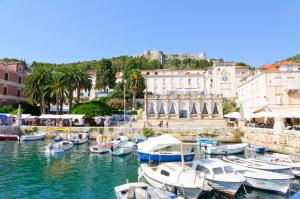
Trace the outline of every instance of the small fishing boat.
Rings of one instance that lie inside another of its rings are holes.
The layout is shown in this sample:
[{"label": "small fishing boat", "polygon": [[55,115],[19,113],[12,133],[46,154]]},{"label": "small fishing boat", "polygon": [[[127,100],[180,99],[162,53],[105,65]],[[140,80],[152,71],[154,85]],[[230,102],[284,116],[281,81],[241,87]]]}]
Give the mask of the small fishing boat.
[{"label": "small fishing boat", "polygon": [[135,148],[135,143],[128,141],[122,141],[116,144],[114,144],[111,146],[110,153],[113,155],[119,156],[123,155],[126,155],[132,152]]},{"label": "small fishing boat", "polygon": [[193,170],[194,168],[198,174],[205,177],[208,181],[209,185],[213,187],[216,191],[221,192],[225,194],[230,196],[234,196],[237,191],[245,180],[245,178],[240,174],[235,172],[233,168],[228,164],[219,159],[213,158],[209,158],[211,159],[205,159],[194,161],[193,160],[192,166]]},{"label": "small fishing boat", "polygon": [[206,149],[206,153],[209,154],[215,155],[230,154],[242,153],[248,145],[247,143],[242,143],[240,144],[233,144],[227,145],[215,146],[207,145]]},{"label": "small fishing boat", "polygon": [[194,139],[196,140],[196,142],[200,144],[202,146],[210,145],[215,146],[219,143],[218,142],[214,140],[206,138],[198,137]]},{"label": "small fishing boat", "polygon": [[227,157],[223,157],[223,160],[227,162],[236,172],[244,176],[246,180],[245,183],[247,186],[259,189],[278,192],[285,194],[288,190],[290,185],[289,181],[293,178],[293,176],[285,174],[262,170],[250,168],[246,166],[242,166],[237,164],[232,163],[232,161],[227,161]]},{"label": "small fishing boat", "polygon": [[150,185],[156,188],[163,188],[168,191],[175,193],[179,193],[181,195],[185,198],[192,199],[196,199],[205,191],[209,191],[212,189],[207,183],[204,177],[197,174],[195,170],[185,165],[183,166],[179,164],[175,163],[163,163],[157,166],[150,166],[146,164],[141,164],[139,168],[138,173],[139,174],[138,179],[144,178]]},{"label": "small fishing boat", "polygon": [[169,134],[165,134],[154,138],[149,138],[148,140],[138,144],[138,150],[137,148],[138,156],[140,161],[151,161],[168,162],[181,161],[181,158],[184,157],[184,161],[192,161],[194,158],[195,154],[193,150],[191,152],[185,151],[184,150],[183,155],[182,155],[180,151],[163,151],[164,148],[176,145],[180,145],[183,143],[171,135]]},{"label": "small fishing boat", "polygon": [[74,142],[75,145],[78,145],[83,144],[88,142],[89,138],[89,134],[87,133],[77,133],[79,134],[75,134],[75,136],[71,136],[71,138],[69,138],[69,142],[70,141]]},{"label": "small fishing boat", "polygon": [[259,162],[271,164],[276,165],[286,166],[290,168],[290,172],[296,177],[300,177],[300,164],[299,160],[292,156],[283,154],[273,153],[275,154],[267,154],[263,156],[257,157],[254,160]]},{"label": "small fishing boat", "polygon": [[105,153],[109,152],[112,146],[112,143],[110,142],[102,142],[102,143],[95,145],[94,145],[90,147],[90,151],[94,153]]},{"label": "small fishing boat", "polygon": [[73,148],[74,144],[74,142],[68,141],[60,141],[62,142],[57,142],[53,144],[50,144],[46,146],[45,153],[54,154],[62,153],[63,152],[72,148]]},{"label": "small fishing boat", "polygon": [[13,140],[19,140],[19,136],[17,135],[4,134],[0,134],[0,141]]},{"label": "small fishing boat", "polygon": [[226,158],[223,159],[227,162],[238,165],[243,166],[250,168],[263,170],[268,171],[276,172],[280,173],[284,173],[289,174],[290,172],[290,166],[278,165],[270,164],[251,158],[245,159],[234,156],[230,156]]},{"label": "small fishing boat", "polygon": [[39,133],[31,135],[22,135],[20,138],[21,141],[31,141],[44,139],[46,135],[46,133],[42,132],[44,133]]},{"label": "small fishing boat", "polygon": [[176,195],[170,192],[158,188],[154,188],[147,184],[143,182],[138,182],[134,183],[129,183],[125,184],[115,187],[115,193],[118,199],[126,199],[130,198],[135,199],[145,199],[149,198],[162,199],[176,199],[177,197]]}]

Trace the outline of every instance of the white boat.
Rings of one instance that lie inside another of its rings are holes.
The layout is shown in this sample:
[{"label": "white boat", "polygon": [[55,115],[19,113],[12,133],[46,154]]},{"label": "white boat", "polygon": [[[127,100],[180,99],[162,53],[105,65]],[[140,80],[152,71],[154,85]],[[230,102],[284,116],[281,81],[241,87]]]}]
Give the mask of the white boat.
[{"label": "white boat", "polygon": [[74,142],[75,145],[78,145],[83,144],[87,142],[88,142],[89,138],[89,137],[88,133],[77,133],[79,134],[75,134],[75,136],[73,136],[68,140]]},{"label": "white boat", "polygon": [[186,161],[193,161],[195,154],[193,149],[190,153],[190,151],[184,151],[182,156],[181,153],[181,151],[170,151],[162,150],[167,147],[174,146],[181,146],[182,142],[171,135],[170,134],[166,134],[159,136],[150,138],[147,140],[138,144],[138,150],[137,148],[138,156],[140,161],[145,161],[166,162],[176,162],[180,161],[183,156],[185,162]]},{"label": "white boat", "polygon": [[245,180],[245,178],[240,174],[235,172],[233,168],[228,164],[221,160],[216,158],[212,158],[208,159],[205,159],[193,161],[192,166],[193,170],[194,168],[198,174],[205,177],[208,181],[209,185],[213,187],[216,191],[221,192],[227,195],[234,196],[237,191]]},{"label": "white boat", "polygon": [[113,144],[110,150],[110,153],[113,155],[119,156],[122,155],[126,155],[132,152],[135,148],[135,143],[127,141],[122,141],[116,144]]},{"label": "white boat", "polygon": [[72,148],[73,148],[74,144],[73,142],[69,141],[62,141],[58,142],[53,143],[55,144],[50,144],[46,146],[45,153],[54,154],[62,153],[63,152]]},{"label": "white boat", "polygon": [[125,184],[115,187],[115,193],[118,199],[126,199],[130,198],[135,199],[145,199],[149,198],[162,199],[176,199],[177,197],[176,195],[170,192],[165,191],[162,189],[160,189],[154,188],[143,182],[137,182],[135,183],[129,183]]},{"label": "white boat", "polygon": [[290,166],[278,165],[270,164],[263,162],[250,158],[247,159],[241,158],[234,156],[228,156],[225,161],[228,162],[242,166],[248,167],[249,168],[258,169],[262,170],[275,172],[282,173],[286,173],[288,174],[290,170]]},{"label": "white boat", "polygon": [[38,134],[28,135],[22,135],[20,138],[21,141],[31,141],[44,139],[46,135],[46,133],[36,133]]},{"label": "white boat", "polygon": [[237,144],[223,145],[217,146],[207,145],[206,149],[206,153],[209,154],[215,155],[230,154],[234,154],[243,152],[248,145],[247,143],[240,143],[242,144]]},{"label": "white boat", "polygon": [[262,156],[256,157],[255,161],[271,164],[276,165],[286,166],[290,168],[290,172],[296,177],[300,177],[300,161],[294,157],[289,155],[275,153],[273,154],[269,154]]},{"label": "white boat", "polygon": [[90,151],[94,153],[106,153],[110,151],[112,144],[111,142],[102,142],[102,143],[95,145],[94,145],[90,147]]},{"label": "white boat", "polygon": [[138,171],[139,176],[138,179],[142,177],[152,186],[156,188],[162,188],[166,190],[174,193],[178,193],[184,197],[190,199],[194,199],[198,198],[203,191],[207,191],[211,189],[204,177],[197,174],[195,170],[187,166],[183,166],[177,163],[163,163],[157,166],[149,166],[146,164],[141,164]]},{"label": "white boat", "polygon": [[[231,165],[236,172],[239,173],[245,177],[246,181],[245,180],[245,185],[255,188],[260,189],[271,191],[279,192],[285,194],[288,190],[290,185],[290,181],[293,177],[293,176],[285,174],[278,173],[256,169],[251,168],[232,163],[229,160],[227,163]],[[223,157],[223,161],[227,161],[227,157]]]}]

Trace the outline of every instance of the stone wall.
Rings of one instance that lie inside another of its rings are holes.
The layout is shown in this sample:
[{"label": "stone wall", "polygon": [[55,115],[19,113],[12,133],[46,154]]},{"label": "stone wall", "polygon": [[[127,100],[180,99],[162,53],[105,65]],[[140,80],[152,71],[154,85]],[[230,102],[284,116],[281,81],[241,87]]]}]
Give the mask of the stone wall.
[{"label": "stone wall", "polygon": [[271,151],[276,152],[288,154],[295,154],[300,153],[300,132],[298,131],[285,130],[279,131],[274,131],[274,129],[250,128],[252,127],[243,127],[243,130],[244,134],[242,138],[242,141],[250,144],[255,144],[253,145],[268,147]]},{"label": "stone wall", "polygon": [[[220,128],[209,128],[211,127],[203,128],[194,128],[196,129],[190,128],[189,129],[183,128],[161,128],[156,127],[152,128],[157,135],[161,132],[175,133],[183,136],[178,136],[178,138],[184,141],[194,141],[195,136],[198,134],[204,137],[211,138],[223,142],[238,142],[239,140],[236,134],[236,129],[228,127]],[[109,128],[97,127],[72,127],[72,130],[76,132],[89,132],[91,139],[95,139],[99,134],[107,135],[113,137],[115,137],[121,133],[123,133],[130,138],[134,137],[137,135],[142,134],[142,128],[131,128],[113,127]],[[39,132],[44,131],[48,131],[49,137],[53,137],[57,131],[55,131],[56,127],[52,128],[40,126],[38,129]],[[32,126],[22,126],[21,129],[26,129],[24,128],[32,129]]]}]

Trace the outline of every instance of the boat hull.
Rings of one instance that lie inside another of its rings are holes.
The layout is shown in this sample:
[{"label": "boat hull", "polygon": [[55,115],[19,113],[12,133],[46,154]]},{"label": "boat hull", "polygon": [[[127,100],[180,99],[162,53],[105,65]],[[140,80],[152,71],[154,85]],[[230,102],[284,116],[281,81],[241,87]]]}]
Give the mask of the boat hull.
[{"label": "boat hull", "polygon": [[99,145],[94,145],[96,146],[91,146],[90,149],[91,152],[96,153],[106,153],[110,151],[110,149],[105,147],[103,147]]},{"label": "boat hull", "polygon": [[0,141],[13,140],[19,140],[19,136],[17,135],[0,135]]},{"label": "boat hull", "polygon": [[198,188],[179,187],[173,185],[160,182],[150,177],[145,173],[143,173],[143,176],[146,181],[152,186],[156,188],[163,188],[168,191],[175,193],[177,191],[186,198],[191,199],[195,199],[199,198],[200,194],[202,193],[202,189]]},{"label": "boat hull", "polygon": [[129,148],[120,148],[114,149],[112,152],[110,149],[111,154],[117,156],[126,155],[132,152],[134,149],[133,147]]},{"label": "boat hull", "polygon": [[46,134],[40,134],[36,135],[29,135],[21,136],[20,140],[25,141],[31,141],[44,139]]},{"label": "boat hull", "polygon": [[245,146],[242,146],[238,148],[232,148],[234,149],[228,148],[224,148],[216,146],[217,147],[211,146],[213,147],[207,147],[207,151],[206,152],[207,154],[216,155],[223,155],[224,153],[231,154],[235,154],[244,152],[244,151],[247,146],[248,145],[243,145]]},{"label": "boat hull", "polygon": [[[149,154],[138,151],[138,156],[140,161],[149,161],[166,162],[174,162],[181,161],[181,155],[179,154]],[[194,159],[195,154],[194,153],[190,153],[188,154],[184,154],[184,161],[193,161]]]},{"label": "boat hull", "polygon": [[70,144],[62,145],[58,145],[58,143],[53,145],[47,145],[46,148],[45,153],[54,154],[52,155],[57,154],[64,152],[64,151],[72,149],[74,145],[74,143],[70,142],[68,143]]},{"label": "boat hull", "polygon": [[240,187],[242,183],[240,182],[227,182],[217,181],[209,180],[209,185],[213,187],[216,191],[223,193],[227,195],[234,196],[236,192],[237,192]]},{"label": "boat hull", "polygon": [[286,194],[289,188],[289,180],[287,179],[274,179],[270,180],[253,178],[249,177],[246,177],[245,185],[249,186],[250,187],[266,190],[278,192],[285,194]]},{"label": "boat hull", "polygon": [[89,139],[88,138],[85,138],[81,139],[76,139],[71,141],[73,141],[75,145],[78,145],[82,144],[87,143]]}]

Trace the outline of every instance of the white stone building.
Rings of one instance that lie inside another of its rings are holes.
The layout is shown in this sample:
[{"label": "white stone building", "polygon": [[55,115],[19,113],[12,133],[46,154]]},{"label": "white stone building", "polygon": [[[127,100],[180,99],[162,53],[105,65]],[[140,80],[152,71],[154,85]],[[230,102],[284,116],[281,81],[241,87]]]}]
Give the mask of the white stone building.
[{"label": "white stone building", "polygon": [[300,110],[300,64],[293,62],[287,62],[285,61],[267,65],[263,65],[250,75],[244,78],[238,87],[238,102],[242,105],[244,112],[257,113],[265,111],[270,112],[278,112],[285,113]]}]

